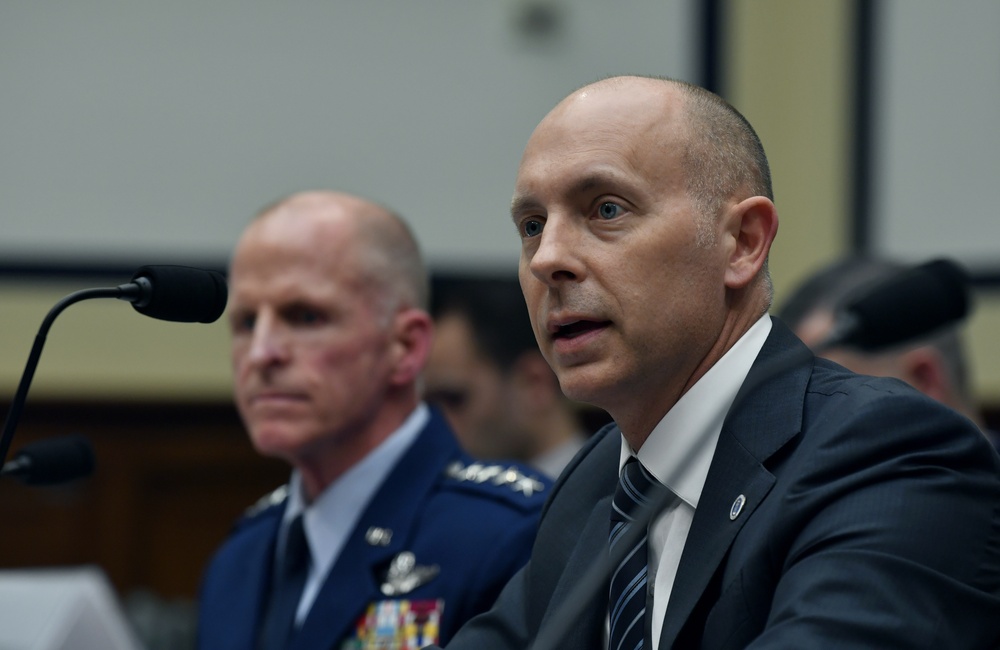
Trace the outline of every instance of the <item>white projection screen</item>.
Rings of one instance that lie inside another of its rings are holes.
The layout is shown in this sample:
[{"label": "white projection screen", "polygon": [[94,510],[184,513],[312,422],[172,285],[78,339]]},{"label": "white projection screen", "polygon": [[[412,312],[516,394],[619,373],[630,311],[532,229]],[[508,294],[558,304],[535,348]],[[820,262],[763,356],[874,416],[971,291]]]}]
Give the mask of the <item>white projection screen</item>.
[{"label": "white projection screen", "polygon": [[238,0],[147,2],[37,0],[4,3],[0,18],[0,265],[121,265],[139,263],[224,263],[238,234],[255,211],[292,191],[311,188],[341,189],[376,199],[399,211],[411,222],[432,266],[509,268],[517,261],[518,243],[507,213],[519,155],[534,125],[555,102],[575,87],[607,75],[630,72],[695,79],[699,37],[696,0],[551,1],[543,0],[457,0],[354,2],[335,0],[272,2]]},{"label": "white projection screen", "polygon": [[873,80],[871,210],[869,228],[871,246],[876,252],[910,262],[946,255],[964,263],[976,274],[1000,278],[1000,217],[994,195],[1000,183],[1000,2],[993,0],[883,0],[876,5],[873,51],[875,64]]}]

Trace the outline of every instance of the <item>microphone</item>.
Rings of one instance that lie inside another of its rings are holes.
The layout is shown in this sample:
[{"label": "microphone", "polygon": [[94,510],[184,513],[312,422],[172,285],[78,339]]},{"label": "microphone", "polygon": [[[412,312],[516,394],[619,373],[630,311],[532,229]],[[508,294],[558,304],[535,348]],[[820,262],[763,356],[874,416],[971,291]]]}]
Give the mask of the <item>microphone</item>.
[{"label": "microphone", "polygon": [[906,270],[874,286],[851,300],[837,311],[831,333],[813,349],[818,353],[837,346],[852,346],[867,351],[873,351],[915,339],[962,319],[968,314],[970,306],[970,283],[967,271],[948,259],[937,259]]},{"label": "microphone", "polygon": [[0,476],[10,476],[27,485],[54,485],[89,476],[93,471],[95,463],[92,446],[84,436],[74,435],[42,440],[25,446],[18,451],[11,460],[5,463],[0,471]]},{"label": "microphone", "polygon": [[74,303],[93,298],[117,298],[131,302],[136,310],[151,317],[169,321],[210,323],[218,319],[225,309],[227,298],[226,281],[220,273],[191,267],[167,265],[151,265],[138,268],[131,282],[114,287],[86,289],[69,294],[56,303],[43,320],[36,337],[0,437],[0,467],[5,460],[48,332],[56,317],[66,308]]},{"label": "microphone", "polygon": [[134,309],[145,315],[166,321],[211,323],[218,319],[224,311],[227,300],[226,281],[220,273],[192,267],[169,265],[151,265],[140,267],[132,277],[132,281],[116,288],[120,293],[116,297],[131,302]]}]

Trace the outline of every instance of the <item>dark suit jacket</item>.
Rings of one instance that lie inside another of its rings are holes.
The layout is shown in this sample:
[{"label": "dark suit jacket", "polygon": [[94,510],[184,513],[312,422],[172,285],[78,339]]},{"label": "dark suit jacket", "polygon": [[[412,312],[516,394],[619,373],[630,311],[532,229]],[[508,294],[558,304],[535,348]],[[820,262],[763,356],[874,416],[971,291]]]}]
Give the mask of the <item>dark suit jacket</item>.
[{"label": "dark suit jacket", "polygon": [[[530,494],[507,480],[495,480],[499,472],[488,472],[489,468],[506,469],[513,465],[490,466],[476,465],[462,452],[440,415],[432,411],[432,418],[369,503],[329,573],[290,649],[336,649],[358,634],[358,625],[372,603],[381,602],[400,609],[390,625],[381,620],[382,635],[396,626],[402,633],[404,613],[397,605],[443,600],[443,613],[437,626],[442,641],[447,642],[462,623],[488,608],[509,578],[527,561],[537,525],[538,515],[550,485]],[[198,646],[205,650],[252,650],[268,591],[276,536],[285,506],[284,500],[246,516],[216,555],[205,574],[200,596]],[[391,560],[403,551],[413,552],[417,565],[440,567],[436,576],[406,593],[390,596],[379,591]],[[386,545],[375,543],[365,534],[372,526],[393,531]]]},{"label": "dark suit jacket", "polygon": [[[860,376],[814,356],[777,320],[724,424],[707,481],[686,542],[663,625],[660,648],[1000,648],[1000,465],[986,440],[969,421],[897,381]],[[613,425],[601,430],[561,476],[546,506],[531,560],[506,588],[494,608],[462,629],[447,650],[603,649],[608,587],[607,574],[590,568],[606,562],[610,500],[616,485],[621,433]],[[729,514],[739,494],[746,502],[734,520]],[[583,576],[596,576],[596,589],[587,589]],[[541,631],[544,641],[532,646]]]}]

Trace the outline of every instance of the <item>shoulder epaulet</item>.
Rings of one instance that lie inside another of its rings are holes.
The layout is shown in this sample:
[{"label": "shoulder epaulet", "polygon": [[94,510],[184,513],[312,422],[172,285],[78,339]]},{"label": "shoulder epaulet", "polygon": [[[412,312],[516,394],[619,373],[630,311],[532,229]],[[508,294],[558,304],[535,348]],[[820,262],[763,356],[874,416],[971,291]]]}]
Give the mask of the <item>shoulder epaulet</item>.
[{"label": "shoulder epaulet", "polygon": [[282,485],[271,492],[265,495],[252,505],[245,510],[243,514],[244,519],[251,519],[268,509],[283,502],[288,496],[289,492],[287,485]]},{"label": "shoulder epaulet", "polygon": [[487,464],[475,462],[467,464],[461,461],[455,461],[446,467],[445,474],[448,478],[461,482],[469,482],[475,484],[489,484],[499,486],[504,486],[527,497],[543,492],[547,485],[535,477],[524,473],[517,465]]}]

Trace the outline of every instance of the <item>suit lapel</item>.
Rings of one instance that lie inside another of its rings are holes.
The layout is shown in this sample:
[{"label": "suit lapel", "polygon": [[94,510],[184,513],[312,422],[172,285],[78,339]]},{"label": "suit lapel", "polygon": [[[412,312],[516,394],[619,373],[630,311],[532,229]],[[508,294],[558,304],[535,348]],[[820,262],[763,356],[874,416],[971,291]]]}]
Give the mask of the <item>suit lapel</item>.
[{"label": "suit lapel", "polygon": [[[576,458],[580,464],[568,467],[563,475],[564,485],[555,487],[561,498],[550,497],[549,504],[552,509],[544,518],[532,559],[533,571],[542,576],[560,569],[553,589],[540,588],[528,597],[532,612],[544,612],[537,625],[538,637],[533,647],[581,650],[605,650],[604,631],[607,614],[609,576],[608,563],[608,541],[612,495],[617,484],[617,465],[621,444],[621,435],[618,427],[609,427],[595,434],[590,444],[595,445],[593,450]],[[573,533],[567,537],[563,522],[587,517],[582,528],[573,528]],[[587,583],[592,577],[598,583]]]},{"label": "suit lapel", "polygon": [[[550,602],[557,605],[547,611],[539,629],[547,635],[556,635],[560,648],[572,648],[580,650],[590,648],[597,650],[604,647],[604,625],[607,613],[608,576],[608,539],[611,496],[606,496],[596,503],[575,547],[566,562],[565,568],[555,588]],[[599,588],[587,590],[594,596],[582,602],[579,594],[584,593],[580,583],[582,576],[590,577],[597,564],[601,565],[602,582]]]},{"label": "suit lapel", "polygon": [[[458,453],[457,443],[444,431],[442,422],[437,414],[433,414],[431,420],[391,472],[361,516],[326,578],[300,631],[293,640],[291,649],[336,648],[343,639],[353,635],[355,625],[369,603],[386,598],[381,592],[378,569],[385,566],[394,555],[406,549],[422,502],[439,479],[448,461]],[[373,527],[391,530],[392,534],[388,544],[384,546],[370,544],[366,539],[366,532]]]},{"label": "suit lapel", "polygon": [[283,506],[265,515],[268,519],[259,523],[260,528],[242,544],[240,551],[229,560],[231,574],[227,582],[227,593],[219,602],[225,611],[207,613],[208,618],[214,619],[213,625],[221,621],[228,622],[228,629],[224,635],[228,648],[249,648],[255,645],[257,630],[256,625],[247,623],[261,620],[271,580],[270,576],[273,564],[274,548],[278,529],[284,507]]},{"label": "suit lapel", "polygon": [[355,531],[342,550],[339,558],[331,568],[298,634],[294,638],[290,648],[336,648],[339,641],[348,635],[365,605],[372,600],[378,589],[372,569],[373,555],[370,548],[366,548],[364,541]]},{"label": "suit lapel", "polygon": [[[701,498],[684,547],[661,632],[660,648],[670,648],[707,586],[737,534],[772,487],[775,479],[729,435],[722,435],[706,484],[714,487],[710,490],[706,489]],[[735,501],[741,494],[746,501],[735,520],[729,517]]]},{"label": "suit lapel", "polygon": [[[780,322],[772,319],[772,330],[726,418],[701,497],[684,548],[662,628],[659,648],[670,648],[701,598],[736,536],[771,489],[776,478],[761,464],[798,433],[801,428],[804,393],[810,376],[812,355]],[[742,504],[737,508],[737,499],[742,496]]]}]

